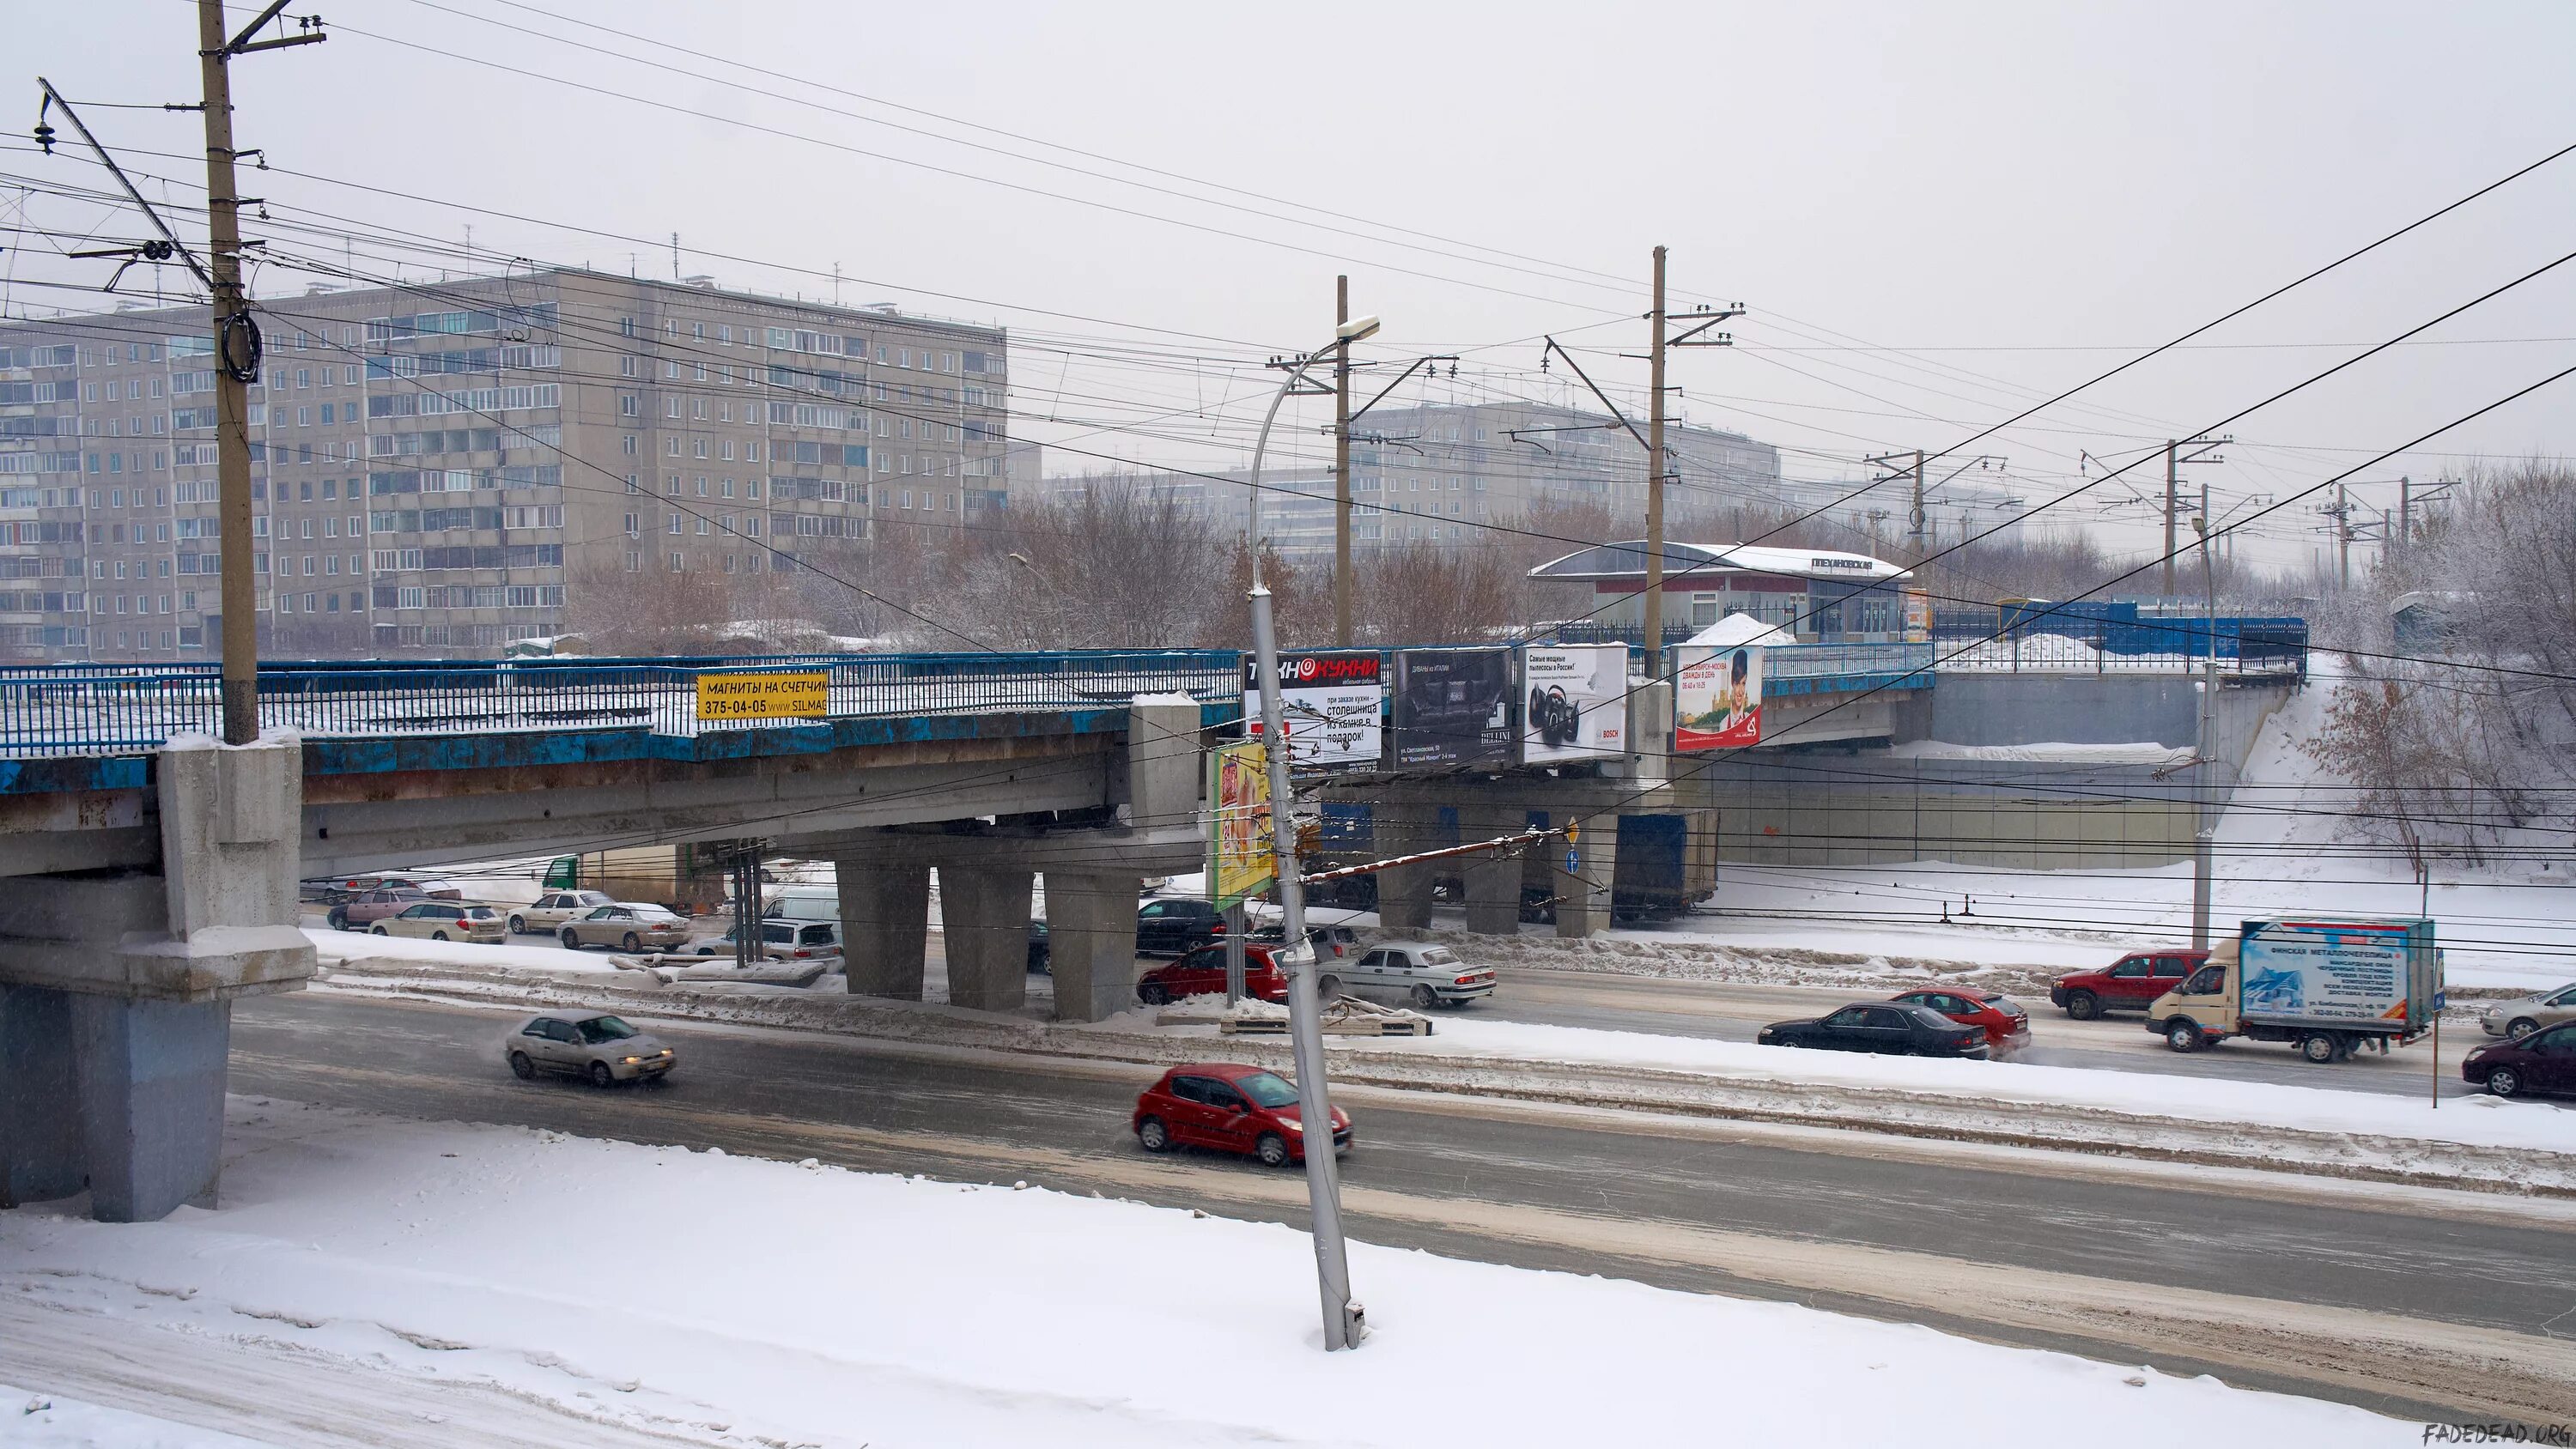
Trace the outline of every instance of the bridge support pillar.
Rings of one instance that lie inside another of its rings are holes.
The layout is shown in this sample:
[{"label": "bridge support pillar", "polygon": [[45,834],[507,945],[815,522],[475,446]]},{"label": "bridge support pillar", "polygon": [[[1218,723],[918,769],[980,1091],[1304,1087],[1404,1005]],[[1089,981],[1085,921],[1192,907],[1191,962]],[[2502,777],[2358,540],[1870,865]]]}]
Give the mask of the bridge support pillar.
[{"label": "bridge support pillar", "polygon": [[923,999],[930,866],[894,864],[872,855],[835,859],[844,948],[846,986],[850,993],[914,1001]]},{"label": "bridge support pillar", "polygon": [[156,1220],[182,1204],[212,1204],[218,1184],[231,1001],[240,996],[296,989],[312,974],[316,953],[300,927],[296,890],[301,811],[302,747],[289,738],[226,747],[199,737],[165,747],[154,763],[161,871],[14,876],[0,900],[0,1151],[7,1198],[19,1202],[90,1189],[93,1217],[108,1221]]},{"label": "bridge support pillar", "polygon": [[0,985],[0,1208],[71,1196],[83,1190],[86,1173],[78,1095],[74,1083],[70,993],[56,989]]},{"label": "bridge support pillar", "polygon": [[1024,1004],[1026,993],[1026,957],[1034,872],[1023,867],[940,866],[941,900],[950,1004],[977,1010],[1014,1012]]},{"label": "bridge support pillar", "polygon": [[[1378,872],[1378,906],[1382,929],[1388,932],[1420,931],[1430,927],[1435,863],[1390,866]],[[1439,825],[1436,805],[1390,804],[1377,811],[1372,846],[1381,859],[1432,849]]]},{"label": "bridge support pillar", "polygon": [[[1555,932],[1560,938],[1581,939],[1610,927],[1617,833],[1617,817],[1605,814],[1582,822],[1575,842],[1567,846],[1552,840],[1545,848],[1551,852],[1551,894],[1555,896]],[[1565,868],[1570,852],[1576,869],[1570,873]]]},{"label": "bridge support pillar", "polygon": [[[1524,862],[1522,855],[1518,851],[1469,856],[1464,869],[1466,929],[1474,934],[1517,935]],[[1525,809],[1475,811],[1462,820],[1462,843],[1512,834],[1526,828]]]},{"label": "bridge support pillar", "polygon": [[1136,1005],[1136,904],[1143,883],[1140,876],[1049,871],[1045,876],[1055,1020],[1087,1022],[1102,1020]]}]

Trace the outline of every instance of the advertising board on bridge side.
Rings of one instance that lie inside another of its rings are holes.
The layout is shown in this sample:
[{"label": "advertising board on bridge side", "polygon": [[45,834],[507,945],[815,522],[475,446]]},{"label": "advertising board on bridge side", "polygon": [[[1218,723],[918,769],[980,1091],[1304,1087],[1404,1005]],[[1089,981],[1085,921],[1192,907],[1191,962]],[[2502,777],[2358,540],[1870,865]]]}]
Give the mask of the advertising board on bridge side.
[{"label": "advertising board on bridge side", "polygon": [[[1376,650],[1351,651],[1291,651],[1279,656],[1279,676],[1285,733],[1292,768],[1302,769],[1351,764],[1377,765],[1383,748],[1381,661]],[[1258,664],[1249,654],[1244,660],[1245,682],[1244,718],[1247,735],[1257,739],[1264,733]]]}]

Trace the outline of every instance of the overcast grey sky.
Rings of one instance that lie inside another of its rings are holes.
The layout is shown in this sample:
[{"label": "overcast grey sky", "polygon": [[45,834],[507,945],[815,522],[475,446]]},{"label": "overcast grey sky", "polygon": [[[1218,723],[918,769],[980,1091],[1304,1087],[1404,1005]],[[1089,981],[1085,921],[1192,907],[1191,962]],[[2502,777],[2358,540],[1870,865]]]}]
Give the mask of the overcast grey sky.
[{"label": "overcast grey sky", "polygon": [[[257,176],[277,218],[321,212],[485,252],[671,275],[668,233],[681,233],[681,270],[763,290],[839,296],[1012,325],[1017,403],[1059,473],[1116,459],[1239,464],[1270,381],[1259,360],[1328,337],[1333,275],[1350,273],[1356,309],[1386,318],[1374,355],[1463,352],[1455,396],[1549,396],[1535,338],[1553,332],[1634,400],[1650,247],[1669,244],[1676,299],[1743,301],[1735,350],[1685,353],[1674,369],[1688,415],[1782,444],[1793,475],[1858,478],[1864,451],[1939,448],[2576,140],[2576,7],[2529,4],[1444,5],[692,6],[660,0],[341,0],[329,43],[237,62],[240,143],[313,178]],[[2076,485],[2079,453],[2124,461],[2576,248],[2574,155],[2212,335],[1985,443],[2034,501]],[[2576,261],[2248,420],[2213,479],[2223,498],[2301,488],[2576,361]],[[7,26],[32,124],[39,71],[76,99],[155,103],[196,93],[192,2],[104,0],[15,10]],[[2576,453],[2576,378],[2361,475],[2434,477],[2480,454]],[[92,123],[147,173],[198,177],[196,118],[100,108]],[[131,234],[101,207],[0,189],[0,225]],[[95,265],[10,253],[10,310],[61,306],[73,294],[24,284],[98,276]],[[430,277],[465,257],[358,244],[360,270]],[[2116,483],[2054,510],[2142,542]],[[94,185],[93,168],[15,149],[0,169],[15,178]],[[2320,521],[2303,505],[2276,517],[2266,552],[2305,559]],[[298,292],[307,277],[270,268],[263,291]],[[338,248],[273,227],[280,251]]]}]

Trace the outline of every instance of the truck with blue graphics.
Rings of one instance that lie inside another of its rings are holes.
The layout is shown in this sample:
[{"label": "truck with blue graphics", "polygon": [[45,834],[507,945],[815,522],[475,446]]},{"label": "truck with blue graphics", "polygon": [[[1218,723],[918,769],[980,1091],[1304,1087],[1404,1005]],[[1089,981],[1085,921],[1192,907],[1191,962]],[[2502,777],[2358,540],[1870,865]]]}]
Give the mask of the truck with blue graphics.
[{"label": "truck with blue graphics", "polygon": [[2344,1061],[2356,1050],[2409,1044],[2428,1031],[2443,1002],[2442,963],[2432,920],[2317,915],[2243,921],[2234,937],[2213,941],[2208,962],[2150,1006],[2147,1025],[2179,1053],[2197,1050],[2234,1038],[2291,1043],[2312,1063]]}]

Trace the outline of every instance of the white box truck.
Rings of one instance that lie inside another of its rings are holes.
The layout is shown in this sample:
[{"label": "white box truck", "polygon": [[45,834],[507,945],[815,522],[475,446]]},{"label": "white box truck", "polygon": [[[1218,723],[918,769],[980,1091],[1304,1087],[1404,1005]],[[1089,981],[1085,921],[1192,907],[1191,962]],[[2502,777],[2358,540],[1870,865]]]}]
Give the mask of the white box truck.
[{"label": "white box truck", "polygon": [[2443,1001],[2440,957],[2432,921],[2423,919],[2319,916],[2244,920],[2234,938],[2213,941],[2209,962],[2149,1007],[2147,1026],[2177,1052],[2193,1051],[2234,1037],[2294,1044],[2306,1059],[2320,1064],[2344,1060],[2359,1046],[2409,1044],[2428,1030]]}]

